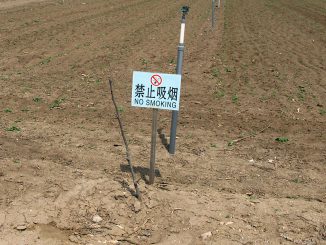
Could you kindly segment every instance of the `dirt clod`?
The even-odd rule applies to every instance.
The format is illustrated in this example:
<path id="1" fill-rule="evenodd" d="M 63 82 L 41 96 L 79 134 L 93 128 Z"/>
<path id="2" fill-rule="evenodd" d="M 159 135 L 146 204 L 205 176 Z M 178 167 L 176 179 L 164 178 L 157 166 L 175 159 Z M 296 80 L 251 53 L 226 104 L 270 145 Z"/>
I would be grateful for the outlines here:
<path id="1" fill-rule="evenodd" d="M 22 231 L 26 230 L 27 228 L 27 226 L 25 225 L 18 225 L 16 228 L 17 230 Z"/>
<path id="2" fill-rule="evenodd" d="M 133 209 L 135 213 L 136 211 L 136 213 L 140 211 L 141 211 L 141 206 L 142 206 L 140 201 L 136 200 L 135 201 L 133 205 Z"/>
<path id="3" fill-rule="evenodd" d="M 206 240 L 210 238 L 211 236 L 212 238 L 212 232 L 210 231 L 208 232 L 206 232 L 200 235 L 200 237 L 204 240 Z"/>
<path id="4" fill-rule="evenodd" d="M 76 243 L 80 242 L 79 241 L 79 240 L 76 236 L 72 235 L 69 236 L 69 241 Z"/>
<path id="5" fill-rule="evenodd" d="M 103 220 L 100 216 L 96 214 L 96 215 L 93 216 L 92 220 L 94 223 L 98 223 L 102 221 Z"/>

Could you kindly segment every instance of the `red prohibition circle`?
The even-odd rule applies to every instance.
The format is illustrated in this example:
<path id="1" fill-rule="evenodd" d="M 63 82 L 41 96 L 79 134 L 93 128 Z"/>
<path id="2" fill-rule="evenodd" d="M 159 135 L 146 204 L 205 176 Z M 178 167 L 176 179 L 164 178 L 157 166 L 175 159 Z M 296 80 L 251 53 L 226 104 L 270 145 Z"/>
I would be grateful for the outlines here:
<path id="1" fill-rule="evenodd" d="M 162 84 L 163 80 L 161 76 L 157 74 L 156 74 L 152 76 L 151 79 L 151 84 L 154 86 L 160 86 Z"/>

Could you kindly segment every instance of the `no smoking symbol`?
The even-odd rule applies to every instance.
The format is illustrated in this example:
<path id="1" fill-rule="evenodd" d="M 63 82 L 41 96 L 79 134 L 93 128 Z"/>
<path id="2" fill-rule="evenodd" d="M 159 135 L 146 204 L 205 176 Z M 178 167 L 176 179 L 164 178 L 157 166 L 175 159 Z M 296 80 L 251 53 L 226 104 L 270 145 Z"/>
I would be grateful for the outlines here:
<path id="1" fill-rule="evenodd" d="M 157 75 L 153 75 L 151 78 L 151 84 L 154 86 L 160 86 L 162 84 L 163 80 L 161 76 L 156 74 Z"/>

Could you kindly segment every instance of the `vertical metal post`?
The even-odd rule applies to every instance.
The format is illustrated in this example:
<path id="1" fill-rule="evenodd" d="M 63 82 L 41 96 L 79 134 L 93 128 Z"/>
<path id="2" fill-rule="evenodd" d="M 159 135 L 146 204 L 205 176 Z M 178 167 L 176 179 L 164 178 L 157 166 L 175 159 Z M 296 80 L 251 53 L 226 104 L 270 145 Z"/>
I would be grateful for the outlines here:
<path id="1" fill-rule="evenodd" d="M 183 58 L 184 50 L 184 43 L 185 27 L 186 19 L 185 17 L 189 10 L 189 7 L 185 6 L 182 9 L 182 16 L 181 23 L 180 38 L 178 48 L 177 62 L 176 73 L 181 75 L 182 73 Z M 171 154 L 175 154 L 176 136 L 176 132 L 178 120 L 178 111 L 172 111 L 172 116 L 171 127 L 170 136 L 169 153 Z"/>
<path id="2" fill-rule="evenodd" d="M 214 28 L 215 24 L 215 0 L 212 0 L 212 28 Z"/>
<path id="3" fill-rule="evenodd" d="M 158 109 L 153 109 L 152 122 L 152 129 L 151 144 L 151 148 L 150 163 L 149 180 L 149 184 L 153 184 L 154 183 L 155 173 L 155 169 L 156 151 L 156 139 L 157 127 Z"/>
<path id="4" fill-rule="evenodd" d="M 218 0 L 218 8 L 220 8 L 220 6 L 221 0 Z"/>

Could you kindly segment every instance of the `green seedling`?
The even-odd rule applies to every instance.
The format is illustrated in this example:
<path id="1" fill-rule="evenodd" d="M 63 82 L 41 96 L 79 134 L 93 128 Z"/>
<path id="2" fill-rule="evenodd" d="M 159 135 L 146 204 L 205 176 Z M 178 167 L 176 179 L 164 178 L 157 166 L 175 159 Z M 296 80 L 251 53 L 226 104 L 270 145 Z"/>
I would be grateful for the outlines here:
<path id="1" fill-rule="evenodd" d="M 272 90 L 271 96 L 269 97 L 273 98 L 276 98 L 277 92 L 276 90 Z"/>
<path id="2" fill-rule="evenodd" d="M 41 102 L 42 100 L 43 99 L 39 97 L 35 97 L 34 99 L 33 97 L 33 101 L 37 103 Z"/>
<path id="3" fill-rule="evenodd" d="M 228 142 L 228 146 L 233 146 L 235 142 L 231 140 L 231 141 Z"/>
<path id="4" fill-rule="evenodd" d="M 237 95 L 233 95 L 232 97 L 232 101 L 233 103 L 237 103 L 238 101 L 238 96 Z"/>
<path id="5" fill-rule="evenodd" d="M 18 127 L 14 125 L 8 128 L 6 128 L 6 131 L 13 132 L 19 132 L 21 129 Z"/>
<path id="6" fill-rule="evenodd" d="M 305 100 L 306 92 L 304 87 L 303 86 L 299 86 L 298 88 L 298 92 L 297 95 L 299 100 L 304 101 Z"/>
<path id="7" fill-rule="evenodd" d="M 6 81 L 9 80 L 9 76 L 5 75 L 0 75 L 0 80 Z"/>
<path id="8" fill-rule="evenodd" d="M 147 68 L 149 62 L 145 59 L 143 58 L 139 59 L 141 60 L 141 64 L 145 66 Z"/>
<path id="9" fill-rule="evenodd" d="M 192 139 L 193 137 L 194 136 L 190 133 L 186 135 L 185 138 L 188 139 Z"/>
<path id="10" fill-rule="evenodd" d="M 289 140 L 289 139 L 285 137 L 279 137 L 275 139 L 275 141 L 280 142 L 282 143 L 290 141 Z"/>
<path id="11" fill-rule="evenodd" d="M 211 143 L 210 146 L 214 148 L 218 147 L 217 146 L 216 144 Z"/>
<path id="12" fill-rule="evenodd" d="M 169 61 L 169 64 L 175 64 L 175 62 L 174 58 L 170 58 L 172 59 L 169 59 L 168 63 Z"/>
<path id="13" fill-rule="evenodd" d="M 51 108 L 49 109 L 59 108 L 61 104 L 64 100 L 64 98 L 60 99 L 58 99 L 51 103 L 49 107 Z"/>
<path id="14" fill-rule="evenodd" d="M 303 180 L 299 178 L 296 178 L 292 180 L 294 183 L 299 183 L 297 184 L 302 183 L 305 182 Z"/>
<path id="15" fill-rule="evenodd" d="M 224 29 L 227 29 L 228 25 L 228 22 L 226 21 L 224 21 Z"/>
<path id="16" fill-rule="evenodd" d="M 225 71 L 229 73 L 233 71 L 229 68 L 227 67 L 226 66 Z"/>
<path id="17" fill-rule="evenodd" d="M 95 84 L 100 84 L 101 82 L 100 78 L 99 80 L 98 78 L 95 82 L 97 83 Z"/>
<path id="18" fill-rule="evenodd" d="M 264 102 L 268 100 L 268 99 L 267 95 L 264 95 L 258 99 L 260 99 L 260 101 Z"/>
<path id="19" fill-rule="evenodd" d="M 20 159 L 13 159 L 13 163 L 17 166 L 15 167 L 21 168 L 22 167 L 22 163 L 21 163 Z"/>
<path id="20" fill-rule="evenodd" d="M 257 196 L 255 195 L 250 195 L 249 198 L 249 200 L 256 200 L 257 198 Z"/>
<path id="21" fill-rule="evenodd" d="M 215 77 L 219 77 L 220 73 L 218 69 L 219 68 L 213 68 L 211 72 L 212 76 Z"/>
<path id="22" fill-rule="evenodd" d="M 320 109 L 319 112 L 320 115 L 326 115 L 326 109 Z"/>
<path id="23" fill-rule="evenodd" d="M 124 112 L 124 108 L 122 106 L 118 106 L 118 108 L 117 108 L 119 113 L 120 113 Z"/>
<path id="24" fill-rule="evenodd" d="M 218 90 L 214 92 L 215 97 L 217 98 L 221 98 L 225 96 L 225 92 L 222 90 Z"/>
<path id="25" fill-rule="evenodd" d="M 3 111 L 6 113 L 11 113 L 12 111 L 12 109 L 8 108 L 7 108 Z"/>
<path id="26" fill-rule="evenodd" d="M 48 57 L 43 60 L 41 62 L 42 65 L 50 63 L 52 59 L 52 57 Z"/>

